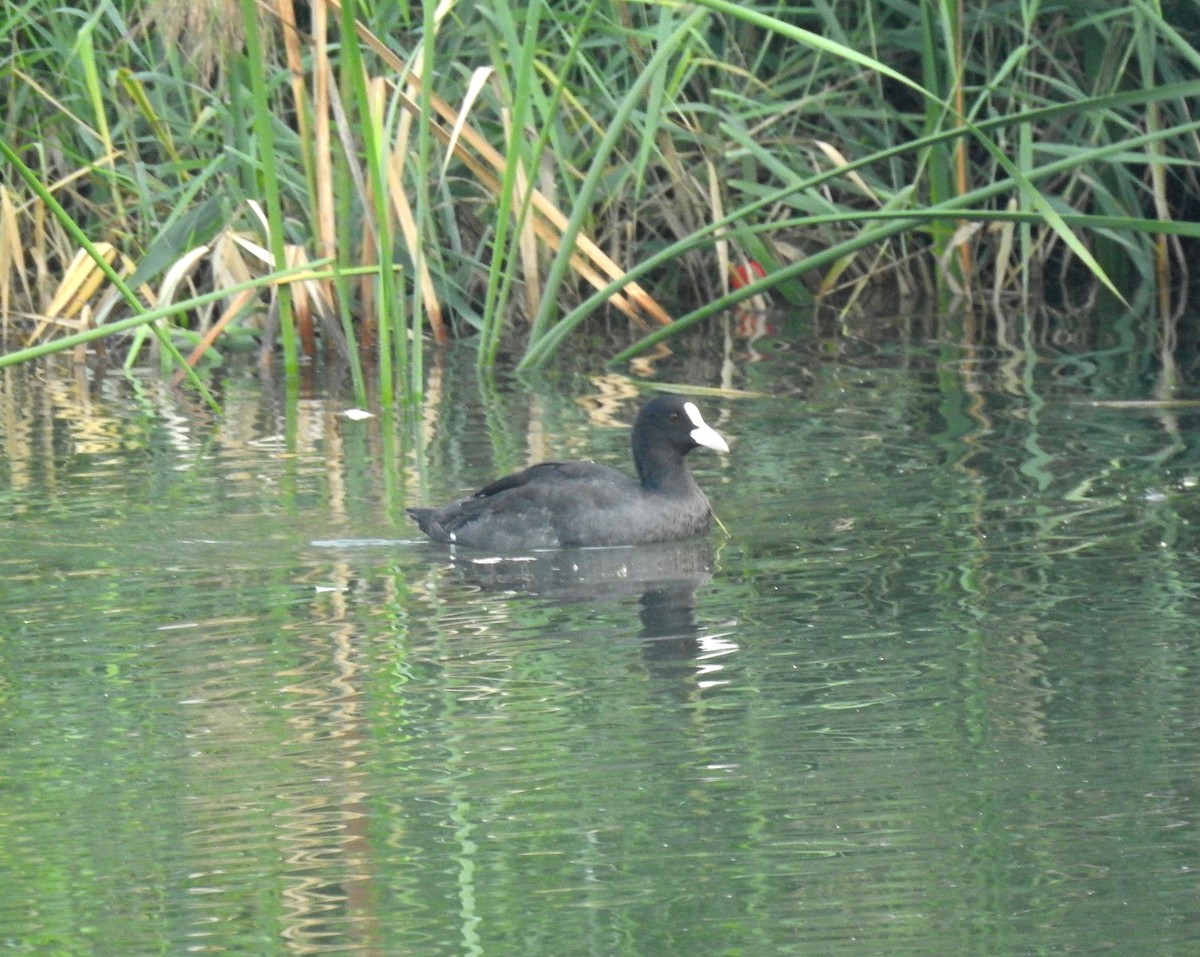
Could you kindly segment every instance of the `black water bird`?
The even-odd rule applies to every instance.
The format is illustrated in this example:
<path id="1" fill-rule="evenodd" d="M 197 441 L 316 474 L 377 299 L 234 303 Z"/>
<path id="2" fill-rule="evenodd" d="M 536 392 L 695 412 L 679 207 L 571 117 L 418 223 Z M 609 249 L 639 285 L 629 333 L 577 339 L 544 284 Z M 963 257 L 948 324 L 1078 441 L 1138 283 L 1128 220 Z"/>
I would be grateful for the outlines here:
<path id="1" fill-rule="evenodd" d="M 686 467 L 685 455 L 700 446 L 727 453 L 727 442 L 705 423 L 696 404 L 678 395 L 662 395 L 648 402 L 637 415 L 631 434 L 632 453 L 638 477 L 636 481 L 611 468 L 592 462 L 544 462 L 499 479 L 466 498 L 439 508 L 409 508 L 407 513 L 429 537 L 438 542 L 502 552 L 511 550 L 628 545 L 681 540 L 708 532 L 712 518 L 710 504 Z"/>

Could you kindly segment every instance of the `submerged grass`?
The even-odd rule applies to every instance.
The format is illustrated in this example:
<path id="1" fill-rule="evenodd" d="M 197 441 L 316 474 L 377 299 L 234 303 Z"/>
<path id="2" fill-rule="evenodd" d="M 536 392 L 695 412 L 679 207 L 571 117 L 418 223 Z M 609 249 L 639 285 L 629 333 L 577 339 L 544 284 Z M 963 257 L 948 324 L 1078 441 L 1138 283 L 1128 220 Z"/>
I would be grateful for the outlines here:
<path id="1" fill-rule="evenodd" d="M 416 5 L 327 0 L 223 0 L 205 5 L 107 0 L 86 12 L 23 2 L 2 12 L 4 133 L 0 143 L 0 333 L 8 346 L 0 365 L 109 336 L 131 362 L 152 341 L 166 366 L 186 371 L 253 336 L 269 362 L 277 345 L 288 378 L 324 351 L 349 364 L 361 396 L 368 362 L 387 404 L 420 392 L 427 344 L 476 335 L 481 366 L 510 356 L 524 369 L 550 362 L 588 317 L 607 309 L 631 325 L 627 357 L 734 305 L 767 294 L 793 311 L 827 299 L 848 309 L 875 285 L 997 307 L 1044 297 L 1067 276 L 1086 275 L 1118 296 L 1153 284 L 1163 317 L 1179 308 L 1200 226 L 1200 7 L 1185 1 L 1098 3 L 1081 16 L 1077 5 L 1023 0 L 969 6 L 955 0 L 834 0 L 802 9 L 777 3 L 485 0 Z M 741 266 L 751 280 L 731 290 L 730 270 Z"/>

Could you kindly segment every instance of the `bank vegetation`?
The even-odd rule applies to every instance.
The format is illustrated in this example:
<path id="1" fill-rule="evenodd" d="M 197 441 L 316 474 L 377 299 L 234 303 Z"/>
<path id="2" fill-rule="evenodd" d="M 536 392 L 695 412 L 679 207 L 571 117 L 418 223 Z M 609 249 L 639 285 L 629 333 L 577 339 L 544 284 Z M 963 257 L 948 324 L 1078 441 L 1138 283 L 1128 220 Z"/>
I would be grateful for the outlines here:
<path id="1" fill-rule="evenodd" d="M 384 397 L 418 392 L 430 348 L 471 336 L 480 363 L 539 367 L 573 345 L 594 316 L 621 330 L 616 358 L 626 358 L 730 310 L 771 308 L 797 318 L 819 306 L 852 311 L 871 290 L 938 309 L 1010 310 L 1101 294 L 1131 303 L 1150 292 L 1148 316 L 1167 324 L 1183 305 L 1200 230 L 1200 7 L 1188 0 L 1077 3 L 843 0 L 816 3 L 443 0 L 439 3 L 265 0 L 106 0 L 77 8 L 14 0 L 3 7 L 0 158 L 0 364 L 69 348 L 135 364 L 152 355 L 177 376 L 250 347 L 294 376 L 301 362 L 325 357 L 382 381 Z"/>

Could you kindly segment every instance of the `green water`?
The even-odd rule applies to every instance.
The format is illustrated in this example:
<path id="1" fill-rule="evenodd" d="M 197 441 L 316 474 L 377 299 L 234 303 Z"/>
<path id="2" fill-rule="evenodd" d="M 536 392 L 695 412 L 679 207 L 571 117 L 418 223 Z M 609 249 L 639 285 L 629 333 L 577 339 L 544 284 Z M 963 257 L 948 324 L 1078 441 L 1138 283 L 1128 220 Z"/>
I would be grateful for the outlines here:
<path id="1" fill-rule="evenodd" d="M 145 378 L 45 383 L 27 370 L 0 369 L 0 950 L 15 954 L 752 955 L 1194 953 L 1200 945 L 1200 728 L 1197 529 L 1200 409 L 1110 407 L 1094 400 L 1149 397 L 1154 379 L 1126 366 L 1027 354 L 984 357 L 914 349 L 844 358 L 779 354 L 744 370 L 736 383 L 770 395 L 700 401 L 708 420 L 731 440 L 730 456 L 696 452 L 691 462 L 729 532 L 703 544 L 542 556 L 535 563 L 473 564 L 419 540 L 402 507 L 440 501 L 537 457 L 591 457 L 627 468 L 624 430 L 636 403 L 613 401 L 614 379 L 478 387 L 467 367 L 442 370 L 425 408 L 356 423 L 339 416 L 347 399 L 318 389 L 294 403 L 246 378 L 224 384 L 224 419 Z"/>

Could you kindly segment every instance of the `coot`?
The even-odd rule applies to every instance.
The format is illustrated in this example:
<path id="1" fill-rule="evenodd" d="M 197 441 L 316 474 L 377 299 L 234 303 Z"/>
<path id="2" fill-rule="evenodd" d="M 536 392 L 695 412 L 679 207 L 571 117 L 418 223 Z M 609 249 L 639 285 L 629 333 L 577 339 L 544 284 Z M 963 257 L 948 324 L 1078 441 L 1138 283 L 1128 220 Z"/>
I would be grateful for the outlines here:
<path id="1" fill-rule="evenodd" d="M 712 518 L 709 502 L 690 474 L 683 457 L 698 446 L 728 452 L 726 441 L 704 421 L 696 405 L 678 395 L 662 395 L 648 402 L 637 415 L 630 437 L 638 481 L 594 462 L 544 462 L 499 479 L 469 497 L 439 508 L 409 508 L 407 513 L 431 539 L 445 544 L 500 550 L 626 545 L 684 539 L 708 532 Z"/>

